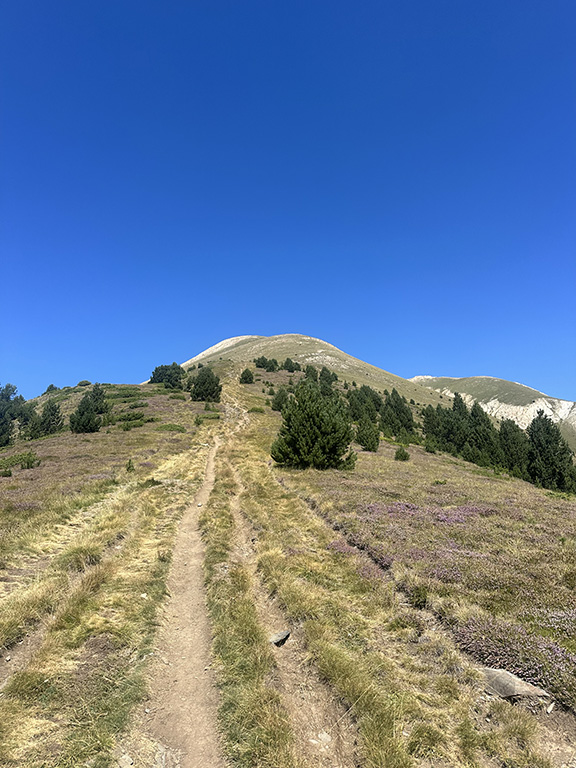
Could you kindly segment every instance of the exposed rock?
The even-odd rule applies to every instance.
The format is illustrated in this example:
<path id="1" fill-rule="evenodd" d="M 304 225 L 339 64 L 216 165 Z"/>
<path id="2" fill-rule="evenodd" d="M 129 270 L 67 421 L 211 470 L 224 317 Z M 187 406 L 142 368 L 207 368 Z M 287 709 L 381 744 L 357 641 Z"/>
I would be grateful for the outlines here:
<path id="1" fill-rule="evenodd" d="M 486 682 L 486 690 L 503 698 L 538 698 L 545 697 L 549 698 L 550 696 L 545 690 L 524 681 L 515 675 L 507 671 L 502 669 L 482 668 Z"/>
<path id="2" fill-rule="evenodd" d="M 270 642 L 277 646 L 277 647 L 281 647 L 287 640 L 290 636 L 290 631 L 286 630 L 281 631 L 275 634 L 270 638 Z"/>

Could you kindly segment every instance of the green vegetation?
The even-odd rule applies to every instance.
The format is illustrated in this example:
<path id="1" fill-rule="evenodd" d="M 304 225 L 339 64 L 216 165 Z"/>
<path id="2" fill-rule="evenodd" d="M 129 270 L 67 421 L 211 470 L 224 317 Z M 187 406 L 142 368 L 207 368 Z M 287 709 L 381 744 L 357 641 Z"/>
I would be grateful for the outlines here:
<path id="1" fill-rule="evenodd" d="M 359 421 L 356 433 L 356 440 L 364 450 L 374 452 L 378 450 L 379 442 L 380 438 L 378 426 L 371 419 L 364 415 Z"/>
<path id="2" fill-rule="evenodd" d="M 449 452 L 484 467 L 506 468 L 514 475 L 552 490 L 576 492 L 576 469 L 573 464 L 571 451 L 556 425 L 540 410 L 529 426 L 526 433 L 510 420 L 503 421 L 498 429 L 477 402 L 469 411 L 460 394 L 456 393 L 451 410 L 438 405 L 435 409 L 429 406 L 422 411 L 423 427 L 427 444 L 431 450 L 437 449 Z"/>
<path id="3" fill-rule="evenodd" d="M 318 469 L 335 468 L 352 468 L 356 456 L 349 448 L 353 435 L 348 409 L 336 394 L 324 395 L 318 385 L 309 379 L 298 386 L 293 397 L 287 404 L 282 413 L 283 421 L 279 434 L 271 449 L 272 458 L 279 464 L 299 468 L 314 467 Z"/>
<path id="4" fill-rule="evenodd" d="M 219 377 L 209 368 L 203 367 L 192 381 L 191 394 L 191 399 L 194 401 L 220 402 L 222 388 Z"/>
<path id="5" fill-rule="evenodd" d="M 163 383 L 166 388 L 171 389 L 183 389 L 183 381 L 186 374 L 185 370 L 175 362 L 170 365 L 161 365 L 156 367 L 153 372 L 150 379 L 150 383 Z"/>
<path id="6" fill-rule="evenodd" d="M 254 377 L 253 373 L 250 368 L 245 368 L 242 373 L 239 380 L 243 384 L 250 384 L 254 383 Z"/>
<path id="7" fill-rule="evenodd" d="M 394 459 L 397 461 L 409 461 L 410 455 L 406 449 L 402 446 L 399 446 L 395 452 Z"/>
<path id="8" fill-rule="evenodd" d="M 70 428 L 73 433 L 91 433 L 99 431 L 102 424 L 102 420 L 101 415 L 109 413 L 110 405 L 106 400 L 103 388 L 100 384 L 96 383 L 90 392 L 85 394 L 79 404 L 75 412 L 70 415 Z"/>

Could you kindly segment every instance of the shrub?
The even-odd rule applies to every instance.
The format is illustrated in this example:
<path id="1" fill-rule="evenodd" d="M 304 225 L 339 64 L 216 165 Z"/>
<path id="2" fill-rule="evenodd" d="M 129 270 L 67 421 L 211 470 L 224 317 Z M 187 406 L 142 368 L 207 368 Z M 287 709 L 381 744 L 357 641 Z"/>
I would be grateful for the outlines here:
<path id="1" fill-rule="evenodd" d="M 54 385 L 55 384 L 50 384 L 45 391 L 44 394 L 48 394 L 50 393 L 59 391 L 59 388 Z"/>
<path id="2" fill-rule="evenodd" d="M 136 470 L 135 469 L 132 458 L 131 460 L 130 458 L 127 463 L 125 468 L 127 472 L 133 472 Z"/>
<path id="3" fill-rule="evenodd" d="M 11 477 L 12 475 L 12 471 L 9 469 L 3 469 L 1 470 L 0 471 L 0 477 Z"/>
<path id="4" fill-rule="evenodd" d="M 401 446 L 396 450 L 394 458 L 397 461 L 408 461 L 410 457 L 410 455 L 406 449 L 402 446 Z"/>
<path id="5" fill-rule="evenodd" d="M 174 432 L 185 433 L 186 431 L 185 426 L 170 423 L 166 423 L 156 427 L 156 431 L 163 431 Z"/>
<path id="6" fill-rule="evenodd" d="M 199 427 L 203 422 L 203 421 L 202 417 L 198 414 L 197 414 L 194 421 L 195 425 Z"/>
<path id="7" fill-rule="evenodd" d="M 183 379 L 185 375 L 184 369 L 175 362 L 170 365 L 163 365 L 155 367 L 150 379 L 150 383 L 163 383 L 166 388 L 173 389 L 183 389 Z"/>
<path id="8" fill-rule="evenodd" d="M 297 388 L 295 395 L 288 403 L 283 411 L 283 422 L 277 438 L 271 448 L 271 456 L 278 464 L 299 468 L 314 467 L 318 469 L 335 468 L 351 468 L 354 464 L 356 456 L 349 448 L 353 436 L 351 423 L 347 408 L 337 395 L 323 396 L 318 385 L 310 381 L 306 381 Z"/>
<path id="9" fill-rule="evenodd" d="M 222 388 L 219 377 L 209 368 L 203 368 L 193 381 L 191 396 L 192 400 L 197 401 L 201 401 L 220 402 L 220 397 Z"/>
<path id="10" fill-rule="evenodd" d="M 252 384 L 254 381 L 254 376 L 252 372 L 248 367 L 242 373 L 239 380 L 241 384 Z"/>
<path id="11" fill-rule="evenodd" d="M 31 469 L 37 467 L 41 462 L 40 458 L 32 451 L 20 455 L 21 457 L 20 463 L 22 469 Z"/>
<path id="12" fill-rule="evenodd" d="M 84 387 L 92 385 L 90 384 L 92 383 L 88 380 L 82 380 L 78 382 L 77 386 L 80 387 Z"/>

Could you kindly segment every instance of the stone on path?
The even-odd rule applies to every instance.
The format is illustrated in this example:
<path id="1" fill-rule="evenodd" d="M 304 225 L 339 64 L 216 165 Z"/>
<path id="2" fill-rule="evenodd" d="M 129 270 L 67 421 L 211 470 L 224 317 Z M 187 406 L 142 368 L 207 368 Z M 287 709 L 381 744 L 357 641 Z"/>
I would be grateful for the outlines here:
<path id="1" fill-rule="evenodd" d="M 270 637 L 270 643 L 274 644 L 275 646 L 280 647 L 285 643 L 290 636 L 290 631 L 286 630 L 277 633 Z"/>

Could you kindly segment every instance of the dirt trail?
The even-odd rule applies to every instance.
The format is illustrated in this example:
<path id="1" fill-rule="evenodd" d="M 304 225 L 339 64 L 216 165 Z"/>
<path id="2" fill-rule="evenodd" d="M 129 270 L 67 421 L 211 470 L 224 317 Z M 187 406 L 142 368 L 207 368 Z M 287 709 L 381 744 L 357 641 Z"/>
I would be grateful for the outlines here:
<path id="1" fill-rule="evenodd" d="M 165 621 L 158 633 L 156 659 L 151 681 L 148 716 L 143 725 L 147 734 L 157 745 L 154 765 L 159 767 L 176 766 L 180 768 L 224 768 L 216 725 L 217 719 L 218 695 L 210 668 L 211 637 L 205 601 L 203 569 L 203 548 L 198 525 L 198 506 L 205 504 L 211 493 L 215 477 L 214 463 L 219 444 L 218 438 L 209 452 L 204 480 L 192 503 L 182 518 L 176 540 L 168 583 L 170 597 L 165 608 Z"/>
<path id="2" fill-rule="evenodd" d="M 282 696 L 284 704 L 289 714 L 295 738 L 295 748 L 302 765 L 312 768 L 352 768 L 357 765 L 356 752 L 357 729 L 347 710 L 338 702 L 328 686 L 321 681 L 315 669 L 308 663 L 305 644 L 300 628 L 292 626 L 290 637 L 284 646 L 274 650 L 277 665 L 273 680 L 274 686 Z M 232 555 L 243 563 L 251 575 L 254 600 L 260 622 L 269 635 L 288 628 L 286 620 L 279 606 L 269 595 L 257 572 L 257 555 L 254 547 L 255 533 L 241 510 L 241 496 L 245 489 L 239 472 L 232 466 L 232 473 L 239 490 L 232 500 L 231 508 L 235 520 L 236 542 Z"/>

